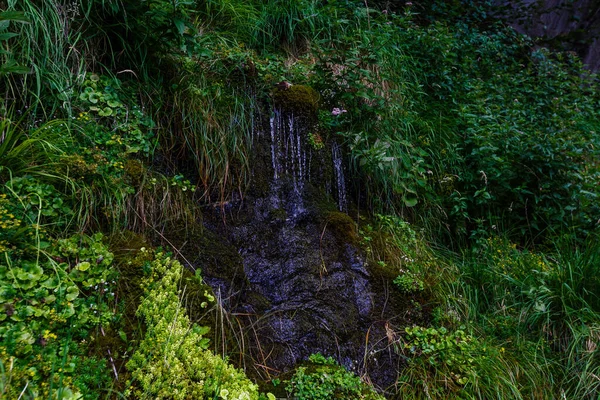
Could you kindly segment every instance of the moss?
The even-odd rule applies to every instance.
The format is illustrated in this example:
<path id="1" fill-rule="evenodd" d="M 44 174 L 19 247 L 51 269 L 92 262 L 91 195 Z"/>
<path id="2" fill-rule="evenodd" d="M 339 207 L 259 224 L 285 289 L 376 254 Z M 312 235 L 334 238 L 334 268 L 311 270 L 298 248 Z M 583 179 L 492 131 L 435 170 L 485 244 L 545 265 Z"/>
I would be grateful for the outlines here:
<path id="1" fill-rule="evenodd" d="M 174 230 L 170 231 L 164 235 L 168 245 L 178 249 L 178 254 L 181 254 L 193 267 L 201 269 L 203 275 L 205 274 L 217 279 L 222 279 L 229 282 L 237 281 L 244 276 L 243 267 L 243 260 L 235 247 L 223 240 L 216 234 L 207 229 L 190 229 L 194 227 L 186 227 L 186 229 Z"/>
<path id="2" fill-rule="evenodd" d="M 336 211 L 325 213 L 326 228 L 332 232 L 333 232 L 336 237 L 346 243 L 357 245 L 359 241 L 356 229 L 356 225 L 353 219 L 345 213 Z"/>
<path id="3" fill-rule="evenodd" d="M 301 85 L 293 85 L 286 89 L 282 88 L 276 88 L 273 93 L 273 98 L 275 105 L 282 109 L 285 112 L 291 112 L 296 115 L 306 117 L 312 120 L 316 120 L 320 97 L 317 91 L 309 86 Z"/>
<path id="4" fill-rule="evenodd" d="M 124 171 L 128 179 L 135 185 L 139 184 L 145 171 L 144 165 L 141 161 L 133 159 L 128 159 L 124 165 Z"/>
<path id="5" fill-rule="evenodd" d="M 119 308 L 116 313 L 120 316 L 118 323 L 103 326 L 103 332 L 98 329 L 90 342 L 90 353 L 100 358 L 105 358 L 108 350 L 112 353 L 115 368 L 119 371 L 119 380 L 115 384 L 116 391 L 121 391 L 125 390 L 125 383 L 129 377 L 129 373 L 123 368 L 127 358 L 119 356 L 127 353 L 128 348 L 144 336 L 145 325 L 135 316 L 143 294 L 141 283 L 145 276 L 145 267 L 153 258 L 153 252 L 150 244 L 144 236 L 128 231 L 112 234 L 108 239 L 109 250 L 114 254 L 113 265 L 119 272 L 116 295 L 119 300 Z"/>

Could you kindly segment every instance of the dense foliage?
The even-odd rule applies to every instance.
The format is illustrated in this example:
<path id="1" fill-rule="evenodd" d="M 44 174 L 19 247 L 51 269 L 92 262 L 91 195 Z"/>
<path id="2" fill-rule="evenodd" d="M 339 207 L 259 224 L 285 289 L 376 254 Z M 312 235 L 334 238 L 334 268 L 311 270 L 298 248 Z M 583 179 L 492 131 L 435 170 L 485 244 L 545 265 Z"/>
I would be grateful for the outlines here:
<path id="1" fill-rule="evenodd" d="M 255 133 L 274 102 L 294 109 L 312 126 L 306 141 L 317 152 L 335 143 L 343 144 L 353 198 L 371 217 L 357 220 L 360 246 L 370 266 L 392 277 L 394 295 L 411 299 L 413 306 L 427 311 L 431 326 L 403 327 L 389 334 L 390 346 L 406 363 L 398 368 L 396 386 L 377 389 L 390 398 L 597 398 L 600 392 L 600 299 L 599 264 L 600 95 L 597 78 L 586 72 L 574 54 L 548 50 L 490 18 L 488 2 L 454 1 L 405 2 L 337 0 L 206 0 L 125 2 L 113 0 L 0 0 L 0 385 L 0 397 L 13 398 L 265 398 L 246 376 L 210 350 L 205 328 L 193 324 L 186 314 L 180 262 L 118 238 L 132 230 L 149 242 L 165 244 L 163 230 L 201 230 L 199 204 L 222 204 L 253 188 L 257 181 L 251 170 Z M 286 386 L 290 395 L 308 399 L 381 397 L 331 359 L 315 354 L 310 367 L 299 367 Z M 294 84 L 288 92 L 272 88 L 281 81 Z"/>

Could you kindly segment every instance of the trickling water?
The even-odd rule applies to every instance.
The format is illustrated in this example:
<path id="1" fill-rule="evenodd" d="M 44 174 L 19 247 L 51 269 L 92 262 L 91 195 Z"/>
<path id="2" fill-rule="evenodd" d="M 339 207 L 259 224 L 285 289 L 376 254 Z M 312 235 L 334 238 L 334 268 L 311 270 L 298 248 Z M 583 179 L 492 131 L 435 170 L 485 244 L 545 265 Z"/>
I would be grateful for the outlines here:
<path id="1" fill-rule="evenodd" d="M 343 162 L 341 150 L 339 144 L 334 142 L 332 146 L 332 157 L 337 189 L 338 205 L 338 209 L 345 212 L 347 209 L 347 203 L 345 181 L 343 169 Z"/>
<path id="2" fill-rule="evenodd" d="M 274 180 L 278 180 L 279 165 L 278 160 L 279 156 L 278 151 L 278 144 L 276 134 L 278 131 L 278 127 L 277 125 L 280 119 L 280 114 L 276 111 L 270 118 L 271 148 L 271 153 L 272 165 L 274 176 Z"/>
<path id="3" fill-rule="evenodd" d="M 296 191 L 301 192 L 304 186 L 305 181 L 309 179 L 307 160 L 307 151 L 303 143 L 302 135 L 303 133 L 302 128 L 296 119 L 293 114 L 283 114 L 280 110 L 276 109 L 270 119 L 271 137 L 271 152 L 273 175 L 275 183 L 285 175 L 292 179 Z"/>

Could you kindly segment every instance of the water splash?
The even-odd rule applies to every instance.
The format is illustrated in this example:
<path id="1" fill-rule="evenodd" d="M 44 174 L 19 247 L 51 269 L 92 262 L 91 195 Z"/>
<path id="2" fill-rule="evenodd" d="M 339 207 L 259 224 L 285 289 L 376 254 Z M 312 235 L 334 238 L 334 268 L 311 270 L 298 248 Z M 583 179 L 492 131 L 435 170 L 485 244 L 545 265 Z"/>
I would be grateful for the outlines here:
<path id="1" fill-rule="evenodd" d="M 338 208 L 340 211 L 347 212 L 347 197 L 346 192 L 345 179 L 343 169 L 343 161 L 341 149 L 338 143 L 334 142 L 332 146 L 332 157 L 337 189 Z"/>

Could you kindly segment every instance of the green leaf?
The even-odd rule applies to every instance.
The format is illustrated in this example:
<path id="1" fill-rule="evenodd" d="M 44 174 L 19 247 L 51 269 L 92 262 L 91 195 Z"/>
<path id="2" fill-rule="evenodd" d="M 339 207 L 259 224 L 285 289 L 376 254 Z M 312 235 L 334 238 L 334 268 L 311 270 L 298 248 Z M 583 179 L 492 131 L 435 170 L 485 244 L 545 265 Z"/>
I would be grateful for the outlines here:
<path id="1" fill-rule="evenodd" d="M 98 114 L 98 115 L 103 116 L 111 116 L 113 114 L 113 110 L 109 107 L 105 107 L 105 108 L 99 111 Z"/>
<path id="2" fill-rule="evenodd" d="M 22 66 L 17 65 L 14 61 L 10 61 L 0 66 L 0 75 L 11 73 L 21 74 L 25 74 L 29 72 L 30 70 L 29 68 Z"/>
<path id="3" fill-rule="evenodd" d="M 99 94 L 94 92 L 95 93 L 90 93 L 88 96 L 88 101 L 89 101 L 93 104 L 97 104 L 99 100 Z"/>
<path id="4" fill-rule="evenodd" d="M 404 202 L 407 207 L 414 207 L 418 202 L 418 201 L 417 197 L 414 197 L 404 196 L 403 199 Z"/>
<path id="5" fill-rule="evenodd" d="M 76 287 L 78 286 L 71 286 L 67 288 L 67 294 L 65 297 L 68 301 L 72 301 L 76 298 L 77 298 L 79 294 L 79 289 Z"/>
<path id="6" fill-rule="evenodd" d="M 48 289 L 54 289 L 59 286 L 59 281 L 58 277 L 54 276 L 51 277 L 41 283 L 41 286 Z"/>
<path id="7" fill-rule="evenodd" d="M 0 36 L 0 41 L 8 40 L 9 39 L 18 36 L 18 34 L 16 33 L 10 32 L 8 33 L 1 33 Z"/>
<path id="8" fill-rule="evenodd" d="M 174 19 L 174 21 L 173 21 L 180 35 L 183 35 L 185 31 L 186 27 L 185 22 L 179 19 Z"/>
<path id="9" fill-rule="evenodd" d="M 90 263 L 88 262 L 82 262 L 78 264 L 77 263 L 76 267 L 78 270 L 83 271 L 87 271 L 90 267 Z"/>
<path id="10" fill-rule="evenodd" d="M 13 21 L 18 22 L 29 23 L 30 19 L 28 18 L 24 12 L 16 11 L 3 11 L 5 12 L 0 12 L 0 21 Z"/>
<path id="11" fill-rule="evenodd" d="M 210 331 L 210 327 L 204 326 L 194 325 L 193 330 L 194 333 L 201 336 L 205 335 Z"/>

